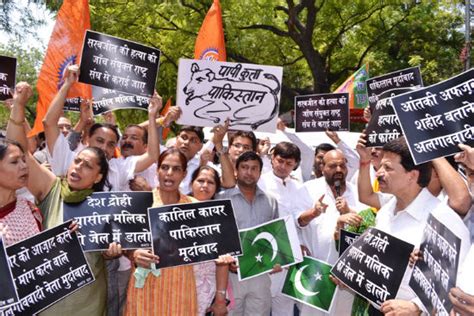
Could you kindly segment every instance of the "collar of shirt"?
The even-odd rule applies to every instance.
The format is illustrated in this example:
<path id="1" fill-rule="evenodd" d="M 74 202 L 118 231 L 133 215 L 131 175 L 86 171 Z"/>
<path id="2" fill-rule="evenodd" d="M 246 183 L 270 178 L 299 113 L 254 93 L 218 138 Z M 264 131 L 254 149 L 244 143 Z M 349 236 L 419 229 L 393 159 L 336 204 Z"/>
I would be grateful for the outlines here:
<path id="1" fill-rule="evenodd" d="M 229 195 L 232 196 L 239 195 L 239 194 L 243 196 L 243 195 L 238 185 L 237 185 L 233 188 L 227 190 L 231 190 Z M 265 191 L 264 193 L 257 185 L 256 188 L 256 193 L 255 195 L 256 197 L 260 195 L 265 195 Z"/>
<path id="2" fill-rule="evenodd" d="M 403 210 L 395 211 L 397 199 L 395 198 L 390 201 L 393 205 L 392 211 L 390 215 L 394 217 L 403 212 L 408 215 L 415 219 L 416 221 L 421 222 L 425 221 L 426 217 L 423 212 L 426 208 L 426 204 L 429 199 L 433 197 L 431 193 L 424 187 L 420 192 L 410 204 Z"/>

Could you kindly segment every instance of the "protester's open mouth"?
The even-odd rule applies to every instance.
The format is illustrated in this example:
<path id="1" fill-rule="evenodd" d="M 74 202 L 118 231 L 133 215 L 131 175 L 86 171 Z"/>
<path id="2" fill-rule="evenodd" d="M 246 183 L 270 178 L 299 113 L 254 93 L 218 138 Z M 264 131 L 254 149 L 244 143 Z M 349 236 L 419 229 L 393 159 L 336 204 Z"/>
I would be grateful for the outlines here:
<path id="1" fill-rule="evenodd" d="M 70 175 L 70 180 L 75 181 L 80 181 L 81 179 L 81 177 L 75 172 L 71 172 Z"/>
<path id="2" fill-rule="evenodd" d="M 122 145 L 122 150 L 125 149 L 133 149 L 133 145 L 131 144 L 126 143 Z"/>
<path id="3" fill-rule="evenodd" d="M 168 187 L 172 186 L 174 185 L 174 181 L 173 181 L 169 179 L 165 179 L 162 184 L 163 186 Z"/>

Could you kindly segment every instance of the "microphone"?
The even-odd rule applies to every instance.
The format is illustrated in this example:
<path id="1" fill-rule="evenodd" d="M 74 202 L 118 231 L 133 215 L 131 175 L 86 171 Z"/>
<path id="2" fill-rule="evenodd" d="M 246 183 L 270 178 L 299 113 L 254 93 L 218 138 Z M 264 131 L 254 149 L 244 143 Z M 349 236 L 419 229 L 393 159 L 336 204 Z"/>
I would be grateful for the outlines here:
<path id="1" fill-rule="evenodd" d="M 341 196 L 341 182 L 340 180 L 336 180 L 334 183 L 334 188 L 336 192 L 336 198 Z"/>

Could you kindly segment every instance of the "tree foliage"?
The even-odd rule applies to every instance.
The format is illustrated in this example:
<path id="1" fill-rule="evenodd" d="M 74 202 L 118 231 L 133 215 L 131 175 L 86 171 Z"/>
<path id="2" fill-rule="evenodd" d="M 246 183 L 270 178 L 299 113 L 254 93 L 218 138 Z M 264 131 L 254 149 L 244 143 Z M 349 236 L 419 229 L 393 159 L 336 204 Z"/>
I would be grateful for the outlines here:
<path id="1" fill-rule="evenodd" d="M 390 1 L 362 0 L 354 1 L 332 0 L 302 1 L 285 0 L 222 0 L 222 5 L 228 61 L 235 61 L 284 66 L 283 109 L 291 108 L 293 97 L 299 94 L 330 92 L 364 63 L 369 63 L 371 76 L 415 65 L 421 66 L 425 84 L 431 84 L 453 75 L 463 69 L 458 57 L 463 44 L 463 35 L 459 32 L 463 22 L 462 12 L 457 7 L 442 1 Z M 165 97 L 174 95 L 176 87 L 177 65 L 179 58 L 193 58 L 195 38 L 206 13 L 211 4 L 211 0 L 202 1 L 128 2 L 114 2 L 102 0 L 91 0 L 92 24 L 95 30 L 136 41 L 159 48 L 163 52 L 158 81 L 158 89 Z"/>
<path id="2" fill-rule="evenodd" d="M 352 1 L 336 0 L 221 0 L 228 60 L 232 61 L 284 66 L 281 112 L 292 108 L 294 95 L 332 91 L 352 73 L 365 63 L 369 63 L 370 75 L 373 76 L 420 64 L 425 85 L 435 83 L 454 75 L 462 70 L 459 54 L 463 46 L 463 8 L 458 3 L 449 1 L 380 0 L 356 0 Z M 193 58 L 195 37 L 213 0 L 141 1 L 113 0 L 90 0 L 91 22 L 94 30 L 138 42 L 158 48 L 162 51 L 157 87 L 164 100 L 175 95 L 178 63 L 179 58 Z M 133 116 L 134 121 L 143 119 L 147 116 L 137 111 L 124 110 L 117 113 L 118 120 L 125 123 Z M 61 1 L 47 1 L 50 8 L 57 10 Z"/>
<path id="3" fill-rule="evenodd" d="M 43 50 L 36 48 L 24 48 L 17 42 L 11 41 L 7 44 L 3 45 L 0 44 L 0 55 L 18 58 L 17 59 L 17 71 L 16 82 L 25 81 L 31 84 L 34 89 L 37 83 L 38 75 L 42 63 L 43 55 Z M 34 120 L 35 116 L 35 106 L 38 99 L 38 94 L 35 88 L 34 93 L 26 108 L 27 118 L 31 124 Z M 9 115 L 9 111 L 5 106 L 0 106 L 0 129 L 5 129 Z"/>

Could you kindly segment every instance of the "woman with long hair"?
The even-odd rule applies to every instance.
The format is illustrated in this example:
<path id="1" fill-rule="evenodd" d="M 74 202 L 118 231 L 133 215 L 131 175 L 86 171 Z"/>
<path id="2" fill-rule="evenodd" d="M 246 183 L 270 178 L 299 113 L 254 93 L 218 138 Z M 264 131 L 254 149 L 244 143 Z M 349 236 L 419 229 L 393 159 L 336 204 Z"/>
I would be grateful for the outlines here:
<path id="1" fill-rule="evenodd" d="M 22 156 L 29 170 L 27 181 L 27 187 L 39 203 L 39 207 L 44 217 L 43 224 L 45 230 L 63 223 L 63 203 L 77 203 L 81 202 L 94 192 L 102 191 L 107 181 L 109 167 L 104 151 L 95 147 L 87 147 L 78 153 L 69 167 L 65 178 L 58 178 L 49 170 L 39 164 L 30 153 L 26 152 Z M 104 259 L 115 258 L 121 254 L 121 246 L 115 243 L 111 243 L 108 250 L 102 253 L 98 252 L 92 252 L 86 253 L 86 258 L 95 276 L 95 282 L 84 287 L 43 311 L 40 315 L 106 315 L 106 273 Z M 27 141 L 23 123 L 25 119 L 25 107 L 28 99 L 32 93 L 31 87 L 27 83 L 21 82 L 16 86 L 13 100 L 13 104 L 7 129 L 7 137 L 15 140 L 25 149 Z M 150 112 L 156 111 L 157 105 L 150 101 Z M 26 175 L 20 173 L 20 179 Z"/>

